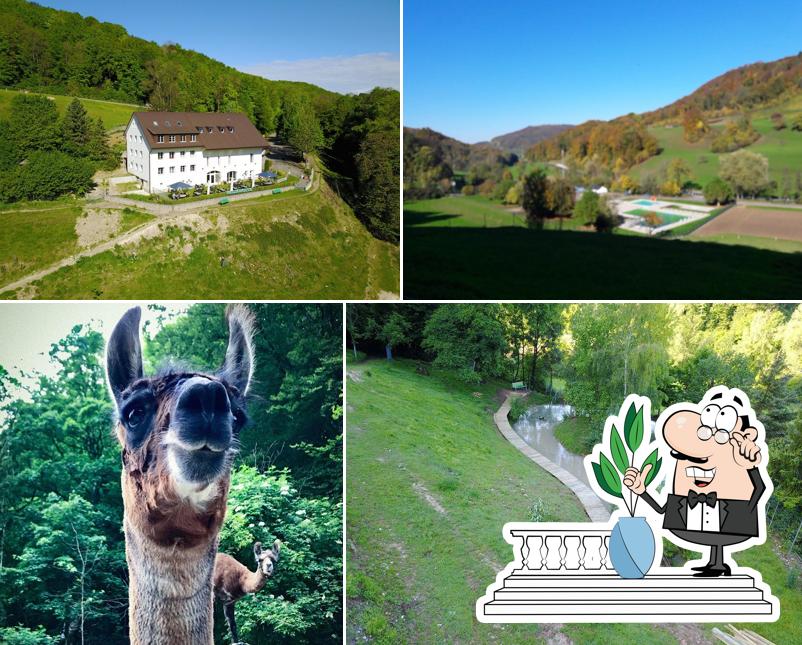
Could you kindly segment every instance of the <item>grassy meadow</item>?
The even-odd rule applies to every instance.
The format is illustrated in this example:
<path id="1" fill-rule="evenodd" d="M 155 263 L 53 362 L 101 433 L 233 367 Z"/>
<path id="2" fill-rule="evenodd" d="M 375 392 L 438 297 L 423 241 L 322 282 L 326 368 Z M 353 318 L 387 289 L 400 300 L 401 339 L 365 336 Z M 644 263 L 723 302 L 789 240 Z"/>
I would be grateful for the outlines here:
<path id="1" fill-rule="evenodd" d="M 159 224 L 152 237 L 80 260 L 16 292 L 5 292 L 2 297 L 70 299 L 186 298 L 231 299 L 348 299 L 377 298 L 381 292 L 399 294 L 399 268 L 398 247 L 377 240 L 371 236 L 349 208 L 321 181 L 321 189 L 311 193 L 292 191 L 286 194 L 216 206 L 188 214 L 177 225 Z M 70 251 L 65 241 L 64 249 L 50 255 L 49 265 Z M 55 239 L 67 236 L 65 227 Z"/>
<path id="2" fill-rule="evenodd" d="M 639 299 L 749 299 L 797 299 L 802 291 L 802 254 L 709 242 L 561 231 L 539 231 L 510 227 L 481 230 L 467 227 L 454 228 L 411 226 L 407 220 L 405 228 L 405 298 L 426 299 L 448 298 L 459 299 L 597 299 L 616 298 Z"/>
<path id="3" fill-rule="evenodd" d="M 0 239 L 0 285 L 8 284 L 30 273 L 48 266 L 80 250 L 78 228 L 80 219 L 87 216 L 84 200 L 67 198 L 53 202 L 32 202 L 0 210 L 0 217 L 5 233 Z M 108 237 L 123 233 L 153 219 L 152 215 L 131 209 L 113 212 L 117 223 L 108 229 Z"/>
<path id="4" fill-rule="evenodd" d="M 78 98 L 86 109 L 89 116 L 93 118 L 101 118 L 107 130 L 126 126 L 133 111 L 147 109 L 138 105 L 83 98 Z M 16 90 L 0 89 L 0 119 L 7 117 L 10 109 L 11 99 L 20 92 Z M 75 97 L 55 95 L 47 93 L 45 95 L 53 98 L 60 114 L 64 114 L 67 106 Z"/>

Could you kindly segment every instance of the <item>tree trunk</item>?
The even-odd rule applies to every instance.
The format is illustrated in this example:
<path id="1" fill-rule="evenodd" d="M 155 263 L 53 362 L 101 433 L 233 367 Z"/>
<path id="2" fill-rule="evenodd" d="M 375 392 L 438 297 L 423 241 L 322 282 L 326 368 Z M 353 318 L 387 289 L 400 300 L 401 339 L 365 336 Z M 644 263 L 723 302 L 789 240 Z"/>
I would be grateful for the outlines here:
<path id="1" fill-rule="evenodd" d="M 390 361 L 393 360 L 392 351 L 392 347 L 389 343 L 385 345 L 386 356 L 386 360 Z"/>

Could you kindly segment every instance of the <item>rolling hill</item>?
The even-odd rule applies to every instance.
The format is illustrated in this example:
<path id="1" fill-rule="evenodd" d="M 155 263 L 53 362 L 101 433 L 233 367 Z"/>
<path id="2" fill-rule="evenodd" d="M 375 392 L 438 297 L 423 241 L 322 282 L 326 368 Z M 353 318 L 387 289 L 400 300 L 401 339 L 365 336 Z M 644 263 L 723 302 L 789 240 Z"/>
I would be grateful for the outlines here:
<path id="1" fill-rule="evenodd" d="M 530 148 L 537 143 L 557 135 L 574 126 L 565 124 L 559 125 L 547 125 L 529 126 L 510 133 L 500 135 L 492 138 L 490 143 L 506 151 L 514 153 L 521 156 Z"/>

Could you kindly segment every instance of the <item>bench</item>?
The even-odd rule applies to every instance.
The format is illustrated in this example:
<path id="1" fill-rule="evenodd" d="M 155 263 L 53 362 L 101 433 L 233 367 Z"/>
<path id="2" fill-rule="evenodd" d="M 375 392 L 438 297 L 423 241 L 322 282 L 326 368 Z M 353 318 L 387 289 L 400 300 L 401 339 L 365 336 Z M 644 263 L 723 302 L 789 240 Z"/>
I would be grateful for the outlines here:
<path id="1" fill-rule="evenodd" d="M 524 382 L 513 382 L 512 384 L 512 388 L 514 391 L 525 390 L 526 388 Z"/>
<path id="2" fill-rule="evenodd" d="M 221 199 L 220 198 L 219 203 L 221 205 L 225 205 L 229 203 L 231 201 L 227 198 L 225 197 Z"/>

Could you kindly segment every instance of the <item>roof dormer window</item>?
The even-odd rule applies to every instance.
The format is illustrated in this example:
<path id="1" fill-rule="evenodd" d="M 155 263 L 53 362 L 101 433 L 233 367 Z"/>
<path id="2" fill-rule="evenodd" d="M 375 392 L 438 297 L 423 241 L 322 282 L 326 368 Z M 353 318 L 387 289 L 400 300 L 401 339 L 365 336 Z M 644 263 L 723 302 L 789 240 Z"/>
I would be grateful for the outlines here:
<path id="1" fill-rule="evenodd" d="M 182 142 L 186 142 L 186 135 L 182 135 L 184 134 L 180 135 L 180 141 Z"/>
<path id="2" fill-rule="evenodd" d="M 176 125 L 180 127 L 181 125 L 182 127 L 182 123 L 181 121 L 177 121 L 176 124 Z"/>
<path id="3" fill-rule="evenodd" d="M 229 133 L 233 133 L 234 132 L 234 128 L 230 126 L 228 128 Z"/>
<path id="4" fill-rule="evenodd" d="M 192 134 L 191 136 L 191 140 L 192 142 L 196 142 L 197 140 L 197 136 L 196 134 Z"/>
<path id="5" fill-rule="evenodd" d="M 154 126 L 158 126 L 158 122 L 154 120 L 153 123 Z"/>
<path id="6" fill-rule="evenodd" d="M 224 132 L 224 127 L 222 126 L 218 126 L 219 131 L 222 133 Z"/>
<path id="7" fill-rule="evenodd" d="M 164 141 L 164 135 L 157 135 L 157 142 L 159 143 L 163 143 Z"/>
<path id="8" fill-rule="evenodd" d="M 175 135 L 169 135 L 169 142 L 173 143 L 174 141 L 175 143 L 176 139 Z"/>
<path id="9" fill-rule="evenodd" d="M 165 123 L 166 126 L 168 127 L 172 126 L 171 125 L 170 121 L 166 120 Z"/>
<path id="10" fill-rule="evenodd" d="M 196 128 L 199 133 L 203 133 L 204 130 L 203 126 L 197 126 Z"/>
<path id="11" fill-rule="evenodd" d="M 207 126 L 207 131 L 208 133 L 212 133 L 213 132 L 213 128 L 211 126 Z"/>

